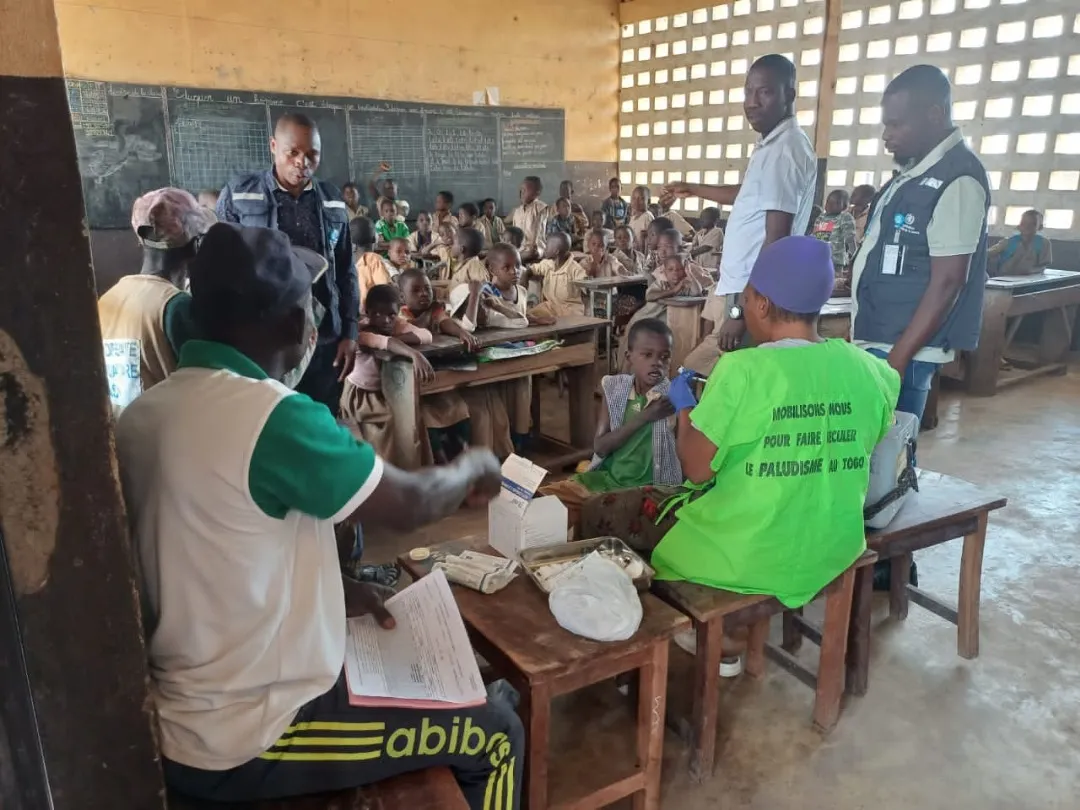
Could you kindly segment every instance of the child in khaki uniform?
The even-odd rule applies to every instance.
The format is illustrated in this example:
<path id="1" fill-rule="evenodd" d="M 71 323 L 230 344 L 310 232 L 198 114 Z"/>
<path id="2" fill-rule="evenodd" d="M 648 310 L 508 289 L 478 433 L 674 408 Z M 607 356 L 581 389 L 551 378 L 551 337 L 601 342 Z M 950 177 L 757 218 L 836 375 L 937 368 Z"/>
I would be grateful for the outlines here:
<path id="1" fill-rule="evenodd" d="M 690 256 L 695 259 L 706 269 L 713 270 L 718 268 L 723 246 L 724 232 L 718 225 L 720 213 L 719 209 L 715 207 L 708 207 L 702 210 L 699 222 L 699 229 L 695 232 L 690 249 Z"/>
<path id="2" fill-rule="evenodd" d="M 618 260 L 624 271 L 623 275 L 637 276 L 645 273 L 645 255 L 634 246 L 632 230 L 627 226 L 622 225 L 615 228 L 614 237 L 616 249 L 613 255 Z"/>
<path id="3" fill-rule="evenodd" d="M 364 300 L 364 313 L 357 339 L 358 347 L 354 366 L 344 383 L 340 404 L 340 414 L 354 435 L 371 445 L 378 456 L 398 466 L 403 464 L 404 449 L 397 446 L 395 439 L 394 416 L 383 395 L 381 380 L 381 363 L 374 353 L 381 350 L 410 359 L 419 382 L 434 378 L 434 372 L 428 360 L 412 347 L 432 342 L 430 330 L 416 327 L 399 316 L 400 294 L 397 287 L 391 284 L 381 284 L 371 288 Z"/>
<path id="4" fill-rule="evenodd" d="M 593 230 L 588 232 L 585 242 L 586 252 L 575 256 L 590 278 L 597 278 L 617 276 L 624 274 L 623 268 L 615 256 L 607 251 L 607 241 L 603 230 Z"/>
<path id="5" fill-rule="evenodd" d="M 483 260 L 478 257 L 483 248 L 483 236 L 477 229 L 470 227 L 460 227 L 454 237 L 453 256 L 457 259 L 457 264 L 450 277 L 451 287 L 472 281 L 483 282 L 488 281 L 488 272 Z"/>
<path id="6" fill-rule="evenodd" d="M 570 237 L 566 234 L 559 231 L 548 236 L 543 260 L 528 270 L 529 274 L 542 280 L 541 302 L 534 310 L 534 315 L 562 317 L 584 314 L 584 304 L 578 283 L 586 279 L 588 275 L 584 268 L 573 258 L 570 249 Z"/>
<path id="7" fill-rule="evenodd" d="M 470 410 L 462 396 L 456 390 L 423 395 L 420 400 L 420 415 L 431 445 L 433 458 L 438 463 L 448 463 L 470 443 Z M 426 275 L 417 268 L 403 272 L 398 281 L 404 303 L 399 312 L 400 317 L 412 326 L 458 338 L 470 352 L 478 347 L 477 341 L 463 325 L 451 318 L 443 304 L 434 300 L 431 284 Z"/>
<path id="8" fill-rule="evenodd" d="M 391 284 L 394 278 L 386 261 L 374 251 L 375 235 L 371 221 L 364 217 L 356 217 L 350 221 L 349 226 L 355 266 L 358 278 L 359 300 L 363 303 L 371 289 L 379 285 Z"/>

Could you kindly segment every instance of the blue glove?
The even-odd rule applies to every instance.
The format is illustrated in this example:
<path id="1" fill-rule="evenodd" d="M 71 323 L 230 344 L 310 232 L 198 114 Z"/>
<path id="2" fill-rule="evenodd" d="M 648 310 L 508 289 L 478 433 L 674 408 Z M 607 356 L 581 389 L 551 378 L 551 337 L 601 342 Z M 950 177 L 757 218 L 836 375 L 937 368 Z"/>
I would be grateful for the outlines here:
<path id="1" fill-rule="evenodd" d="M 692 384 L 695 374 L 692 370 L 685 370 L 672 380 L 668 393 L 668 398 L 677 412 L 697 406 L 697 400 L 693 392 Z"/>

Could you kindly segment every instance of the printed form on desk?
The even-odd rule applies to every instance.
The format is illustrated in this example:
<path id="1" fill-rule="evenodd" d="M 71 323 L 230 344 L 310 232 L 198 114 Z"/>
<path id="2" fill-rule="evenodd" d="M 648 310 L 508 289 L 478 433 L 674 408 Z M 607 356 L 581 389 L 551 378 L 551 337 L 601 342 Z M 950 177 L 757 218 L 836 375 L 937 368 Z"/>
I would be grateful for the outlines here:
<path id="1" fill-rule="evenodd" d="M 486 690 L 463 622 L 444 572 L 436 570 L 390 598 L 384 603 L 397 623 L 394 630 L 382 630 L 371 615 L 348 619 L 345 670 L 351 705 L 417 708 L 446 708 L 448 704 L 467 706 L 482 705 L 486 700 Z"/>

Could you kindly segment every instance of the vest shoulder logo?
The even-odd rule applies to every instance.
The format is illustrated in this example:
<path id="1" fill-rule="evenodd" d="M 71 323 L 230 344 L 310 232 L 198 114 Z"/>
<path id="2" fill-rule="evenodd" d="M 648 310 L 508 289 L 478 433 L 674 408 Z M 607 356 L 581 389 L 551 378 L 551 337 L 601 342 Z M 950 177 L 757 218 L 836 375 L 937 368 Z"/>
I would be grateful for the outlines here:
<path id="1" fill-rule="evenodd" d="M 937 178 L 931 177 L 926 177 L 921 180 L 919 185 L 929 187 L 935 189 L 940 189 L 943 185 L 943 181 Z"/>

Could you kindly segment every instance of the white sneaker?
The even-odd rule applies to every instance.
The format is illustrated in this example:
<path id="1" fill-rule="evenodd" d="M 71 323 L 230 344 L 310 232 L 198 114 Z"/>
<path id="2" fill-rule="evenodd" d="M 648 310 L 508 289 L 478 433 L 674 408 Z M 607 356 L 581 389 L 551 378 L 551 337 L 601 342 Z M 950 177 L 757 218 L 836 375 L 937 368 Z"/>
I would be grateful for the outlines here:
<path id="1" fill-rule="evenodd" d="M 722 658 L 719 667 L 719 675 L 723 678 L 733 678 L 742 673 L 742 658 L 738 655 L 729 655 Z M 696 632 L 693 628 L 676 634 L 673 639 L 677 646 L 685 652 L 691 655 L 696 655 Z"/>

